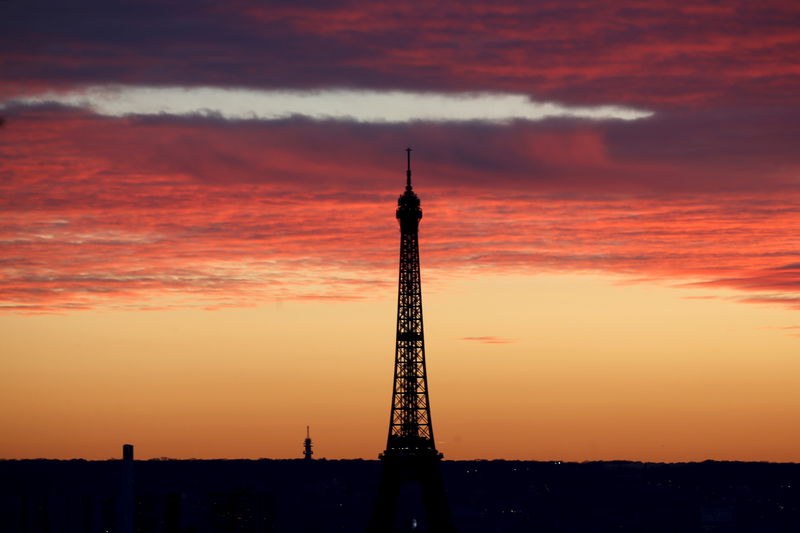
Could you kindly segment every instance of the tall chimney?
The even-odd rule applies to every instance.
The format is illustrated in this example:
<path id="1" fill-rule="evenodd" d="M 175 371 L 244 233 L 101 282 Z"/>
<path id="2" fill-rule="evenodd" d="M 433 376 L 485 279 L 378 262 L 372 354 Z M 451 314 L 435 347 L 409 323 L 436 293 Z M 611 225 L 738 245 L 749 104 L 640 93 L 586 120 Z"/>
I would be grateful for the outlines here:
<path id="1" fill-rule="evenodd" d="M 124 444 L 122 461 L 121 465 L 117 521 L 117 530 L 121 533 L 134 533 L 135 529 L 134 525 L 135 517 L 135 489 L 134 466 L 134 446 L 131 444 Z"/>

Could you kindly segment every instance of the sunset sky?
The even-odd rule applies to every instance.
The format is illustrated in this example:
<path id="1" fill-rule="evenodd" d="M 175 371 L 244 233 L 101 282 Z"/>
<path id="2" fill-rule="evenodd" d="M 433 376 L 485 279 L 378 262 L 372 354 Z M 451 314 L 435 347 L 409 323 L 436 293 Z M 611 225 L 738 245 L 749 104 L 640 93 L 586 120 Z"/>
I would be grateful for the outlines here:
<path id="1" fill-rule="evenodd" d="M 422 200 L 421 261 L 432 416 L 438 447 L 448 459 L 628 460 L 800 460 L 800 2 L 736 2 L 612 1 L 470 2 L 52 1 L 0 3 L 0 429 L 0 458 L 119 457 L 123 442 L 136 444 L 137 458 L 297 458 L 309 424 L 318 457 L 375 459 L 386 443 L 392 377 L 399 235 L 394 209 L 405 182 L 405 146 L 413 147 L 414 188 Z"/>

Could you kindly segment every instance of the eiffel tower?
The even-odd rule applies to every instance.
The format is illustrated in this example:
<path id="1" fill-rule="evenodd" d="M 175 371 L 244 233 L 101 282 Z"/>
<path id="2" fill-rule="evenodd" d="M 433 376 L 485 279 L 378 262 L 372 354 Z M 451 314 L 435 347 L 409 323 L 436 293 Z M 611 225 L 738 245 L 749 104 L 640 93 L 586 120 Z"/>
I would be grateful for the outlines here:
<path id="1" fill-rule="evenodd" d="M 368 528 L 368 533 L 395 533 L 415 531 L 431 533 L 455 533 L 442 481 L 439 464 L 443 455 L 436 450 L 431 419 L 425 358 L 418 237 L 418 228 L 422 213 L 420 201 L 411 186 L 411 149 L 407 148 L 406 190 L 399 198 L 396 213 L 401 232 L 395 361 L 391 411 L 386 451 L 380 455 L 382 470 L 375 504 Z"/>

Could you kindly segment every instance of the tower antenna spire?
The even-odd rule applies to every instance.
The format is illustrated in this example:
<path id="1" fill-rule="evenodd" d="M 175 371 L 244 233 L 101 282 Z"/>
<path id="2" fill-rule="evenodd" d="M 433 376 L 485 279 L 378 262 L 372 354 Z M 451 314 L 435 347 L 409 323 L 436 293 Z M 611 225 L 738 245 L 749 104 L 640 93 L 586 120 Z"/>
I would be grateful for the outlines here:
<path id="1" fill-rule="evenodd" d="M 410 190 L 411 188 L 411 153 L 412 149 L 409 147 L 410 148 L 406 148 L 407 156 L 407 172 L 406 170 L 407 183 L 406 188 Z"/>

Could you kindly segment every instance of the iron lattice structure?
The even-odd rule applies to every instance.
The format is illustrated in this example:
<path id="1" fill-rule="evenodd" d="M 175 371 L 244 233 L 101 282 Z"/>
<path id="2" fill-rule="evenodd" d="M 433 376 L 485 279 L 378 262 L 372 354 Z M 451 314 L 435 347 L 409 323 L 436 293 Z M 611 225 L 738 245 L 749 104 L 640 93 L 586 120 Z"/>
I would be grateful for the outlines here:
<path id="1" fill-rule="evenodd" d="M 374 508 L 368 527 L 368 533 L 394 533 L 411 530 L 432 533 L 455 533 L 439 468 L 442 455 L 436 449 L 430 411 L 425 353 L 418 237 L 418 229 L 422 214 L 420 201 L 411 186 L 410 149 L 407 149 L 406 189 L 399 198 L 396 213 L 401 232 L 395 360 L 392 398 L 387 448 L 380 456 L 383 466 Z M 409 496 L 408 487 L 413 485 L 416 496 Z"/>
<path id="2" fill-rule="evenodd" d="M 396 341 L 392 403 L 386 453 L 413 454 L 423 452 L 436 454 L 429 402 L 425 352 L 418 236 L 418 229 L 422 214 L 420 201 L 411 186 L 410 149 L 408 149 L 407 183 L 404 193 L 399 197 L 396 214 L 401 230 Z"/>

